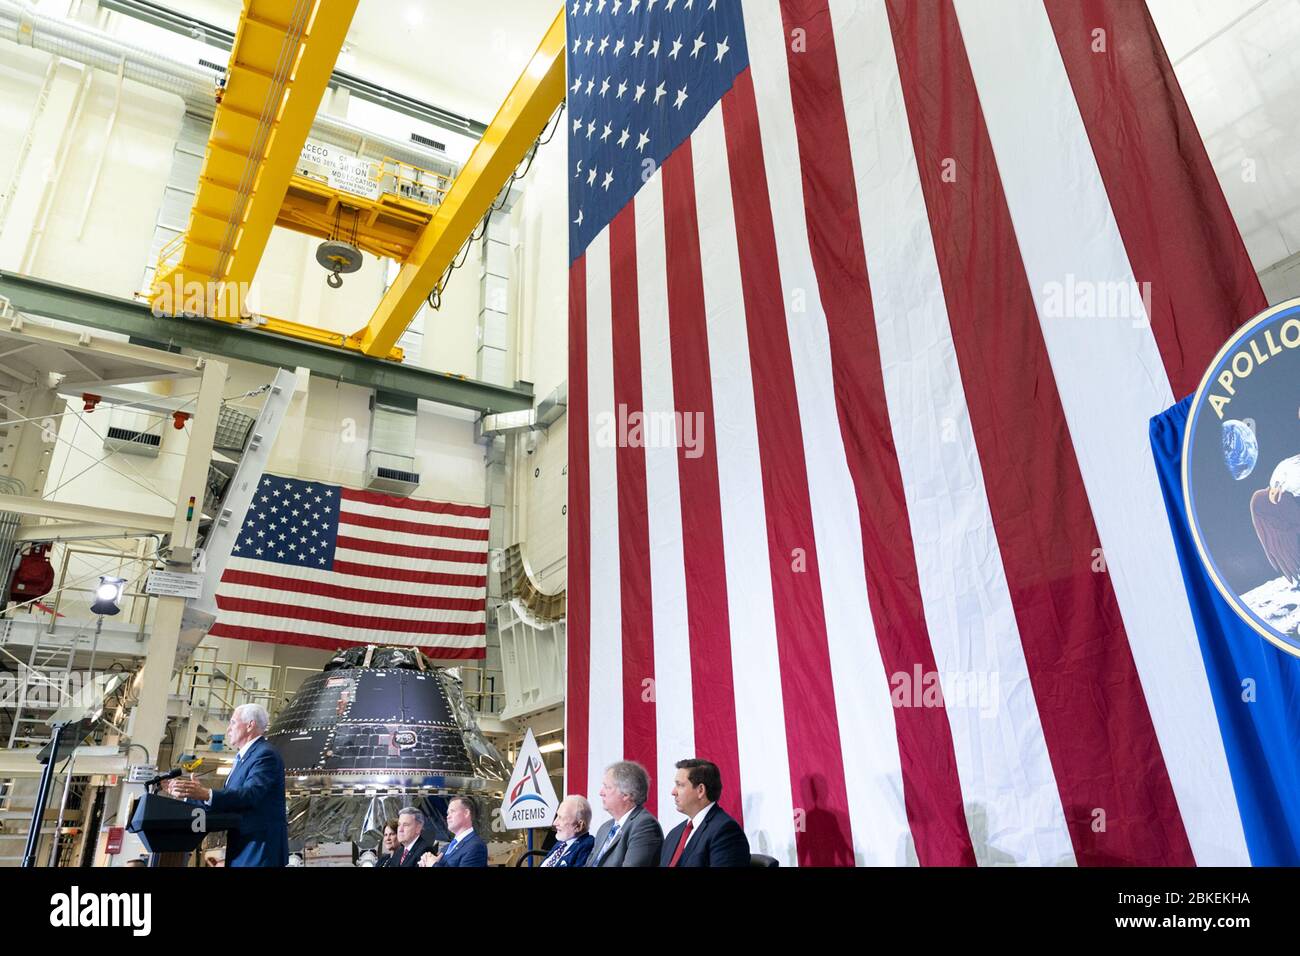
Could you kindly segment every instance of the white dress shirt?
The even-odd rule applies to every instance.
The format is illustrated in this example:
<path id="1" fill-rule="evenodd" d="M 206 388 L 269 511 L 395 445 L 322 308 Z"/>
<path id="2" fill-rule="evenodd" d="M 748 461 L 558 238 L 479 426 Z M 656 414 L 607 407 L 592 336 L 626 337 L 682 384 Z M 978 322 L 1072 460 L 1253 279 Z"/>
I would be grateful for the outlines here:
<path id="1" fill-rule="evenodd" d="M 687 835 L 686 841 L 683 845 L 683 852 L 690 839 L 698 831 L 707 814 L 717 804 L 713 803 L 709 803 L 695 814 L 691 819 L 691 827 L 690 831 Z"/>

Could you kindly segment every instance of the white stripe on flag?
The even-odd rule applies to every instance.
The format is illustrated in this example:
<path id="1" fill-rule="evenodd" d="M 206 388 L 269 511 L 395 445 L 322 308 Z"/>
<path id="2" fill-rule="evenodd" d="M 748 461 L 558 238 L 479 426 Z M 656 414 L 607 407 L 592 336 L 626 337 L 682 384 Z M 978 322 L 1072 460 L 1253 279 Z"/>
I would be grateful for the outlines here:
<path id="1" fill-rule="evenodd" d="M 888 16 L 883 0 L 867 0 L 865 6 L 833 0 L 831 10 L 888 406 L 904 486 L 927 625 L 939 671 L 966 807 L 978 806 L 987 819 L 970 822 L 972 833 L 987 831 L 989 838 L 974 845 L 979 863 L 989 863 L 992 852 L 1029 866 L 1074 863 L 1074 854 L 1031 685 L 987 496 L 953 341 L 901 87 Z"/>
<path id="2" fill-rule="evenodd" d="M 660 441 L 646 442 L 645 454 L 651 587 L 653 615 L 657 769 L 653 783 L 658 792 L 658 816 L 665 832 L 685 818 L 675 811 L 671 793 L 677 760 L 695 755 L 691 663 L 686 597 L 684 546 L 675 426 L 659 430 Z M 641 374 L 645 418 L 673 423 L 674 399 L 671 346 L 669 334 L 662 171 L 657 169 L 635 198 Z"/>
<path id="3" fill-rule="evenodd" d="M 489 528 L 490 518 L 441 513 L 388 505 L 376 504 L 354 499 L 345 499 L 343 503 L 344 510 L 361 514 L 388 519 L 420 523 L 435 526 L 479 529 L 484 530 Z"/>
<path id="4" fill-rule="evenodd" d="M 622 629 L 616 444 L 602 444 L 602 419 L 615 414 L 610 274 L 609 227 L 592 240 L 586 252 L 587 290 L 590 518 L 590 583 L 589 776 L 586 793 L 594 797 L 599 792 L 605 766 L 623 757 Z M 593 799 L 593 830 L 608 817 L 597 799 Z"/>
<path id="5" fill-rule="evenodd" d="M 276 563 L 235 556 L 227 564 L 227 572 L 240 571 L 282 577 L 288 579 L 368 590 L 374 593 L 374 601 L 382 603 L 384 594 L 422 595 L 431 597 L 476 600 L 485 600 L 486 587 L 465 587 L 429 584 L 347 574 L 327 570 L 298 567 L 287 568 Z"/>
<path id="6" fill-rule="evenodd" d="M 485 635 L 453 635 L 395 630 L 380 630 L 367 626 L 358 627 L 249 612 L 223 609 L 218 612 L 221 627 L 249 627 L 284 633 L 303 634 L 359 643 L 389 643 L 418 646 L 479 647 L 485 644 Z"/>
<path id="7" fill-rule="evenodd" d="M 276 605 L 291 603 L 340 613 L 424 622 L 434 621 L 464 623 L 482 623 L 487 618 L 484 610 L 473 611 L 415 607 L 387 604 L 378 599 L 350 600 L 304 593 L 295 594 L 291 590 L 235 584 L 227 584 L 220 589 L 219 596 L 269 602 Z"/>
<path id="8" fill-rule="evenodd" d="M 767 172 L 782 284 L 788 294 L 800 289 L 806 297 L 805 311 L 786 310 L 807 473 L 855 858 L 861 865 L 915 864 L 906 812 L 898 741 L 888 679 L 868 602 L 861 524 L 856 492 L 845 454 L 835 396 L 829 336 L 811 257 L 785 48 L 785 33 L 778 4 L 751 4 L 746 7 L 746 31 Z"/>
<path id="9" fill-rule="evenodd" d="M 340 522 L 337 535 L 398 546 L 445 550 L 474 554 L 488 555 L 488 540 L 469 540 L 390 530 Z M 319 539 L 308 537 L 309 542 L 314 544 Z M 483 565 L 480 565 L 480 573 L 483 573 Z"/>
<path id="10" fill-rule="evenodd" d="M 1148 436 L 1148 420 L 1175 401 L 1141 302 L 1123 317 L 1071 317 L 1051 314 L 1052 302 L 1067 281 L 1121 284 L 1132 289 L 1136 282 L 1042 0 L 956 0 L 957 14 L 1062 402 L 1147 703 L 1195 858 L 1201 866 L 1250 863 L 1222 741 L 1156 476 Z"/>
<path id="11" fill-rule="evenodd" d="M 730 189 L 719 185 L 730 183 L 721 103 L 710 112 L 691 136 L 717 444 L 720 499 L 732 646 L 738 748 L 743 790 L 743 820 L 753 851 L 775 856 L 783 867 L 797 865 L 792 795 L 774 614 L 763 487 L 736 230 Z"/>
<path id="12" fill-rule="evenodd" d="M 356 563 L 381 568 L 414 571 L 421 573 L 433 573 L 476 577 L 481 578 L 487 574 L 486 564 L 478 563 L 465 563 L 412 558 L 369 551 L 355 550 L 345 547 L 337 547 L 334 560 Z"/>

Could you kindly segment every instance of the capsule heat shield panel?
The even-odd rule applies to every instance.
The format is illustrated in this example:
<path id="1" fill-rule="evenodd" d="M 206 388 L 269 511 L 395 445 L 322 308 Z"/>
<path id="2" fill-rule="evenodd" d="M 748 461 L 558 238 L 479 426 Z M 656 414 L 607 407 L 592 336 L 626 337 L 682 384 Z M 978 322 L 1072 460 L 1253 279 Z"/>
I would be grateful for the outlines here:
<path id="1" fill-rule="evenodd" d="M 412 670 L 347 668 L 327 671 L 306 680 L 278 718 L 267 737 L 285 760 L 287 774 L 372 774 L 471 775 L 472 764 L 437 672 Z"/>

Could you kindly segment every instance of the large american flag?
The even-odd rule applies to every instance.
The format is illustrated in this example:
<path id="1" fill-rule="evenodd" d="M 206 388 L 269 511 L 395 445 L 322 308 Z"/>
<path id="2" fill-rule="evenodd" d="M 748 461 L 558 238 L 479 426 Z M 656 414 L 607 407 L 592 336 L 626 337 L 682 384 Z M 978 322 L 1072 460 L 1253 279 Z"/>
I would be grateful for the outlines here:
<path id="1" fill-rule="evenodd" d="M 332 649 L 353 644 L 411 645 L 436 658 L 482 658 L 485 654 L 485 607 L 489 514 L 488 507 L 408 499 L 316 481 L 263 474 L 215 596 L 219 615 L 209 634 L 213 636 Z"/>
<path id="2" fill-rule="evenodd" d="M 570 268 L 568 790 L 596 794 L 605 764 L 624 757 L 641 761 L 654 777 L 650 808 L 671 827 L 673 762 L 688 755 L 714 759 L 724 774 L 723 805 L 744 824 L 753 848 L 789 864 L 1246 864 L 1242 825 L 1148 443 L 1148 419 L 1191 391 L 1219 344 L 1265 301 L 1145 3 L 1116 0 L 578 0 L 567 7 Z"/>

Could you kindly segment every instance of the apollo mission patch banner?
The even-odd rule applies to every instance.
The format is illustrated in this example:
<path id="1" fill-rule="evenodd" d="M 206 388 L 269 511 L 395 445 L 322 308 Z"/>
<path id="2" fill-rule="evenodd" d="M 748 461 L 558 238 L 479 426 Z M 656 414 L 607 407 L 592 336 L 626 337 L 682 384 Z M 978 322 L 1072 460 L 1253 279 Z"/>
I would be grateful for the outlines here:
<path id="1" fill-rule="evenodd" d="M 1188 517 L 1200 558 L 1221 594 L 1257 634 L 1289 653 L 1300 657 L 1300 298 L 1273 307 L 1240 328 L 1212 362 L 1190 408 L 1183 460 L 1183 483 Z"/>

